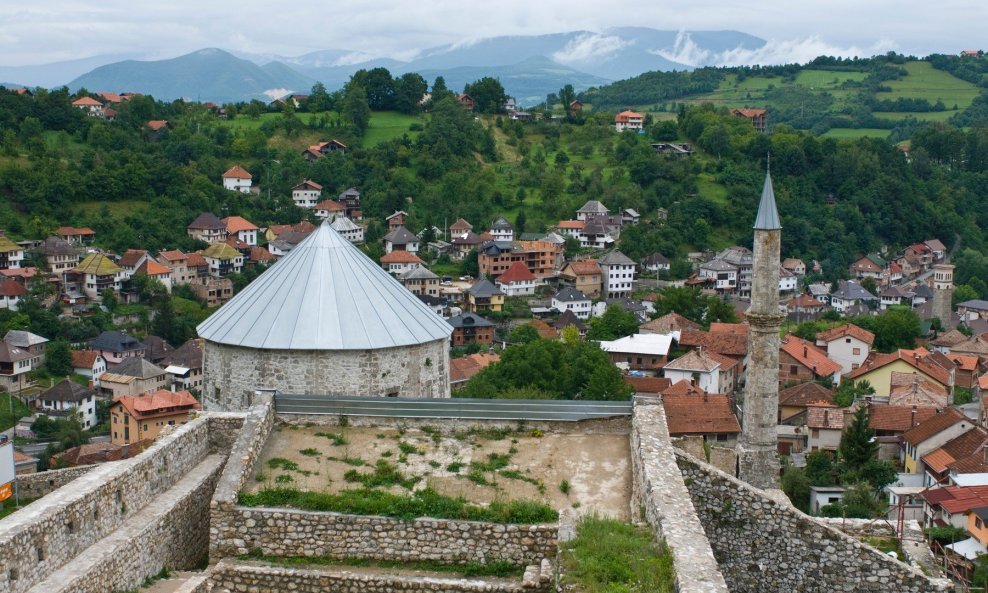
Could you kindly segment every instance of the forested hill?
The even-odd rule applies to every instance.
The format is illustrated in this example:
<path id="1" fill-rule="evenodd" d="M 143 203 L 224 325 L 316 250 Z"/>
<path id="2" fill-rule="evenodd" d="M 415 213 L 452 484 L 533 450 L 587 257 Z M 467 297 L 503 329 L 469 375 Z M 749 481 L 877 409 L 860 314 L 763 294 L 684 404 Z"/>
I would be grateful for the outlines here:
<path id="1" fill-rule="evenodd" d="M 700 68 L 691 72 L 652 72 L 580 93 L 580 99 L 598 109 L 623 109 L 631 105 L 644 112 L 676 112 L 679 105 L 710 103 L 719 107 L 748 107 L 767 108 L 772 124 L 782 123 L 821 134 L 831 131 L 834 136 L 869 136 L 905 140 L 918 127 L 930 122 L 948 122 L 961 127 L 988 122 L 988 58 L 936 54 L 922 59 L 893 54 L 865 59 L 818 58 L 805 65 L 761 66 L 726 68 Z"/>
<path id="2" fill-rule="evenodd" d="M 291 204 L 290 187 L 307 178 L 323 185 L 326 198 L 353 186 L 361 190 L 370 253 L 384 231 L 384 217 L 399 209 L 410 212 L 410 230 L 444 226 L 462 216 L 481 230 L 499 215 L 519 224 L 518 232 L 543 232 L 591 199 L 601 201 L 613 212 L 630 207 L 644 214 L 642 224 L 624 230 L 619 247 L 634 259 L 658 251 L 672 258 L 681 272 L 687 252 L 750 243 L 753 219 L 769 153 L 783 225 L 783 255 L 821 261 L 830 280 L 846 274 L 847 264 L 866 252 L 890 250 L 935 236 L 950 246 L 961 236 L 963 249 L 955 259 L 958 281 L 987 298 L 988 202 L 988 130 L 976 126 L 966 130 L 940 125 L 915 129 L 908 157 L 893 144 L 873 139 L 837 140 L 778 126 L 770 135 L 756 132 L 747 121 L 711 107 L 685 107 L 678 119 L 654 123 L 648 135 L 614 133 L 612 113 L 593 113 L 550 121 L 524 122 L 497 115 L 471 114 L 439 87 L 426 113 L 385 93 L 365 74 L 345 92 L 330 94 L 316 87 L 308 104 L 267 113 L 260 104 L 227 105 L 227 120 L 198 104 L 139 97 L 114 107 L 120 114 L 113 122 L 82 115 L 65 91 L 39 92 L 34 98 L 0 90 L 0 227 L 15 239 L 42 239 L 60 225 L 88 226 L 97 231 L 98 243 L 114 250 L 196 247 L 184 229 L 201 211 L 244 216 L 259 226 L 296 222 L 310 215 Z M 222 190 L 220 174 L 235 163 L 249 170 L 261 191 L 255 196 Z M 650 142 L 684 140 L 698 147 L 693 158 L 678 159 L 656 155 Z M 349 150 L 310 162 L 301 157 L 306 146 L 333 138 L 341 140 Z M 175 128 L 154 136 L 144 125 L 151 119 L 168 119 Z M 475 99 L 496 88 L 492 81 L 477 81 Z M 425 84 L 402 75 L 402 86 Z M 668 209 L 668 221 L 657 220 L 658 208 Z"/>

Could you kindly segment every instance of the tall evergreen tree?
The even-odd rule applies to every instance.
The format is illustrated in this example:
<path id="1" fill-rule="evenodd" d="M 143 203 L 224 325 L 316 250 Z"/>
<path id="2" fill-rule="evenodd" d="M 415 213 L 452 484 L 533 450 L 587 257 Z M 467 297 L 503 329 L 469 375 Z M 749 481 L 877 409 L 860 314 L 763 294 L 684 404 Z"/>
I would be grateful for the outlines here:
<path id="1" fill-rule="evenodd" d="M 840 457 L 850 470 L 856 471 L 877 455 L 879 444 L 872 440 L 876 433 L 869 425 L 868 406 L 861 405 L 855 412 L 850 425 L 844 432 L 841 438 L 838 450 Z"/>

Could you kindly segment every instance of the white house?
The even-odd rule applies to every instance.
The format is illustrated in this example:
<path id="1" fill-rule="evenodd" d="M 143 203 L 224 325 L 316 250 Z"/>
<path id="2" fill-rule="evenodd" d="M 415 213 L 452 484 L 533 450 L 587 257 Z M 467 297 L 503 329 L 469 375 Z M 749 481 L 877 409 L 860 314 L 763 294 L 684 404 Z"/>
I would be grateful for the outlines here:
<path id="1" fill-rule="evenodd" d="M 419 249 L 420 239 L 403 226 L 399 226 L 384 237 L 386 255 L 394 251 L 407 251 L 415 254 Z"/>
<path id="2" fill-rule="evenodd" d="M 238 165 L 232 167 L 222 175 L 224 189 L 246 193 L 250 193 L 252 182 L 252 175 Z"/>
<path id="3" fill-rule="evenodd" d="M 364 241 L 364 227 L 356 223 L 345 217 L 338 217 L 331 223 L 331 227 L 346 239 L 352 243 L 361 245 Z"/>
<path id="4" fill-rule="evenodd" d="M 691 351 L 668 363 L 663 368 L 663 375 L 674 384 L 683 381 L 700 388 L 709 393 L 723 393 L 721 375 L 722 362 L 709 353 L 698 350 Z M 650 337 L 654 335 L 662 336 L 662 334 L 646 334 L 642 337 Z M 671 340 L 671 336 L 664 337 Z"/>
<path id="5" fill-rule="evenodd" d="M 496 284 L 506 296 L 519 296 L 534 295 L 537 279 L 535 275 L 520 261 L 516 261 L 503 273 L 496 280 Z"/>
<path id="6" fill-rule="evenodd" d="M 19 283 L 11 278 L 0 282 L 0 309 L 4 309 L 17 310 L 20 300 L 29 292 Z"/>
<path id="7" fill-rule="evenodd" d="M 10 239 L 0 234 L 0 269 L 17 269 L 21 268 L 25 256 L 23 248 Z"/>
<path id="8" fill-rule="evenodd" d="M 857 282 L 849 280 L 840 282 L 839 288 L 830 295 L 830 302 L 831 308 L 838 312 L 843 313 L 848 309 L 859 303 L 875 302 L 877 298 L 864 288 Z"/>
<path id="9" fill-rule="evenodd" d="M 617 132 L 621 132 L 625 130 L 643 130 L 644 115 L 630 110 L 626 110 L 615 115 L 615 128 Z"/>
<path id="10" fill-rule="evenodd" d="M 82 350 L 80 351 L 72 351 L 72 359 L 73 369 L 75 373 L 89 378 L 92 382 L 94 387 L 99 388 L 99 376 L 108 370 L 107 360 L 98 351 L 92 350 Z"/>
<path id="11" fill-rule="evenodd" d="M 592 299 L 582 292 L 572 287 L 565 287 L 556 293 L 551 299 L 551 307 L 562 313 L 566 311 L 571 311 L 578 319 L 585 320 L 590 319 Z"/>
<path id="12" fill-rule="evenodd" d="M 602 282 L 603 296 L 608 299 L 629 297 L 632 293 L 636 266 L 635 262 L 619 251 L 611 251 L 597 261 L 602 273 Z"/>
<path id="13" fill-rule="evenodd" d="M 600 349 L 608 353 L 612 361 L 617 365 L 627 368 L 654 370 L 662 367 L 665 363 L 673 341 L 673 336 L 665 334 L 635 334 L 610 341 L 603 341 L 599 343 Z"/>
<path id="14" fill-rule="evenodd" d="M 491 226 L 490 233 L 495 241 L 514 241 L 514 234 L 513 227 L 507 220 L 502 217 L 494 221 Z"/>
<path id="15" fill-rule="evenodd" d="M 259 228 L 251 222 L 240 216 L 230 216 L 221 220 L 226 226 L 227 236 L 236 238 L 251 246 L 256 246 L 258 243 L 258 234 Z"/>
<path id="16" fill-rule="evenodd" d="M 723 260 L 719 259 L 715 259 L 700 265 L 697 278 L 713 280 L 715 288 L 719 292 L 723 292 L 734 291 L 738 284 L 738 267 Z"/>
<path id="17" fill-rule="evenodd" d="M 779 287 L 780 292 L 784 293 L 787 292 L 795 292 L 798 285 L 798 280 L 796 274 L 785 268 L 780 266 Z"/>
<path id="18" fill-rule="evenodd" d="M 292 199 L 296 206 L 306 209 L 314 209 L 321 199 L 322 186 L 311 180 L 304 180 L 292 188 Z"/>
<path id="19" fill-rule="evenodd" d="M 37 405 L 42 411 L 55 415 L 67 415 L 78 412 L 83 428 L 91 428 L 98 424 L 96 410 L 96 396 L 94 390 L 80 385 L 68 379 L 63 380 L 44 392 L 34 396 Z"/>
<path id="20" fill-rule="evenodd" d="M 314 210 L 315 216 L 321 220 L 328 220 L 333 223 L 337 218 L 345 216 L 346 208 L 338 202 L 333 200 L 325 200 L 314 205 Z"/>
<path id="21" fill-rule="evenodd" d="M 846 374 L 862 365 L 870 353 L 870 348 L 875 338 L 874 334 L 853 324 L 846 324 L 817 334 L 816 344 L 826 350 L 828 358 L 841 365 L 842 369 L 842 374 Z"/>
<path id="22" fill-rule="evenodd" d="M 415 253 L 408 251 L 395 250 L 385 254 L 380 259 L 381 266 L 387 271 L 393 275 L 398 276 L 414 269 L 424 266 L 424 261 L 419 258 Z"/>

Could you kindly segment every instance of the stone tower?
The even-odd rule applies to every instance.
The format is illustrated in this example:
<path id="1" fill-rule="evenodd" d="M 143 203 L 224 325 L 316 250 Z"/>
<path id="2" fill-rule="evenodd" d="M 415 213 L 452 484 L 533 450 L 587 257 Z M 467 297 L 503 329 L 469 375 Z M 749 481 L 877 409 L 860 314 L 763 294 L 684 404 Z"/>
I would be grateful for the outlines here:
<path id="1" fill-rule="evenodd" d="M 753 270 L 751 304 L 747 314 L 749 326 L 749 361 L 743 407 L 743 427 L 738 449 L 739 478 L 758 488 L 779 488 L 779 461 L 777 451 L 777 430 L 780 329 L 784 316 L 779 309 L 779 282 L 781 227 L 770 174 L 767 172 L 754 227 Z"/>
<path id="2" fill-rule="evenodd" d="M 953 278 L 954 265 L 943 263 L 933 265 L 933 298 L 932 311 L 933 317 L 939 319 L 944 330 L 948 328 L 951 320 L 952 308 Z"/>

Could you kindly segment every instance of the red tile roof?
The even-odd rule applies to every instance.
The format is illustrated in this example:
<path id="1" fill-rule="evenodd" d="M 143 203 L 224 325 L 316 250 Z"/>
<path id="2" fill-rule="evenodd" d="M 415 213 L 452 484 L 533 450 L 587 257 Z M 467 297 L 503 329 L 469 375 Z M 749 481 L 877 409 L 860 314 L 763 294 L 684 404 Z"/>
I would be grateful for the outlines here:
<path id="1" fill-rule="evenodd" d="M 158 263 L 152 259 L 149 258 L 142 263 L 135 271 L 135 275 L 142 275 L 140 274 L 151 276 L 170 275 L 172 270 L 165 266 Z"/>
<path id="2" fill-rule="evenodd" d="M 978 369 L 979 358 L 975 356 L 954 354 L 948 354 L 947 356 L 956 366 L 958 368 L 965 371 L 974 372 Z"/>
<path id="3" fill-rule="evenodd" d="M 467 381 L 487 366 L 500 360 L 499 354 L 482 353 L 479 353 L 457 358 L 450 359 L 450 379 L 453 384 L 457 384 Z"/>
<path id="4" fill-rule="evenodd" d="M 670 379 L 663 377 L 646 377 L 624 376 L 624 381 L 632 387 L 637 394 L 659 394 L 664 390 L 670 388 L 672 384 Z"/>
<path id="5" fill-rule="evenodd" d="M 871 404 L 869 408 L 869 427 L 877 431 L 894 432 L 903 433 L 917 426 L 923 422 L 937 415 L 937 409 L 933 407 L 913 406 L 879 405 Z"/>
<path id="6" fill-rule="evenodd" d="M 159 258 L 172 262 L 177 261 L 185 260 L 188 256 L 180 250 L 171 250 L 169 251 L 163 251 L 159 252 Z"/>
<path id="7" fill-rule="evenodd" d="M 125 267 L 134 267 L 141 258 L 148 254 L 147 251 L 139 249 L 128 249 L 120 258 L 118 262 L 119 265 Z"/>
<path id="8" fill-rule="evenodd" d="M 93 350 L 83 350 L 79 351 L 71 351 L 73 369 L 74 368 L 86 368 L 91 369 L 97 358 L 101 354 L 97 351 Z"/>
<path id="9" fill-rule="evenodd" d="M 225 172 L 222 176 L 225 179 L 229 178 L 242 179 L 252 179 L 251 174 L 237 164 Z"/>
<path id="10" fill-rule="evenodd" d="M 801 338 L 790 335 L 783 339 L 781 349 L 802 365 L 810 370 L 817 376 L 823 377 L 832 375 L 842 370 L 841 365 L 828 358 L 826 353 L 810 342 Z"/>
<path id="11" fill-rule="evenodd" d="M 857 339 L 869 345 L 873 343 L 875 337 L 873 333 L 853 324 L 845 324 L 817 334 L 817 340 L 828 342 L 849 336 Z"/>
<path id="12" fill-rule="evenodd" d="M 922 457 L 923 462 L 937 473 L 941 473 L 961 459 L 966 460 L 976 453 L 980 453 L 988 441 L 988 429 L 978 426 L 946 443 L 941 447 Z M 982 452 L 978 461 L 983 463 L 984 457 Z"/>
<path id="13" fill-rule="evenodd" d="M 595 259 L 587 259 L 585 260 L 575 261 L 569 262 L 569 266 L 575 275 L 601 275 L 601 269 Z"/>
<path id="14" fill-rule="evenodd" d="M 90 97 L 86 96 L 78 99 L 72 102 L 72 106 L 102 106 L 102 103 Z"/>
<path id="15" fill-rule="evenodd" d="M 675 312 L 671 312 L 667 314 L 640 325 L 640 329 L 644 329 L 660 333 L 667 334 L 676 331 L 696 331 L 700 329 L 700 325 L 690 320 Z"/>
<path id="16" fill-rule="evenodd" d="M 173 392 L 165 390 L 160 390 L 152 393 L 135 396 L 122 396 L 115 399 L 114 404 L 120 403 L 133 416 L 139 420 L 151 417 L 201 409 L 201 404 L 187 391 L 179 391 Z"/>
<path id="17" fill-rule="evenodd" d="M 69 226 L 63 226 L 56 229 L 55 234 L 63 237 L 70 236 L 95 235 L 95 231 L 87 227 L 77 228 Z"/>
<path id="18" fill-rule="evenodd" d="M 860 367 L 847 374 L 846 378 L 854 380 L 874 370 L 900 360 L 907 363 L 936 381 L 944 385 L 948 385 L 950 379 L 949 372 L 938 365 L 925 359 L 926 350 L 907 350 L 901 349 L 894 353 L 882 354 L 872 353 Z"/>
<path id="19" fill-rule="evenodd" d="M 693 347 L 700 346 L 709 351 L 733 357 L 744 357 L 747 353 L 747 336 L 728 333 L 718 333 L 685 331 L 681 333 L 680 345 L 686 347 Z"/>
<path id="20" fill-rule="evenodd" d="M 164 128 L 172 126 L 168 120 L 150 120 L 146 125 L 150 130 L 155 131 L 159 131 Z"/>
<path id="21" fill-rule="evenodd" d="M 208 266 L 208 263 L 205 259 L 199 252 L 194 252 L 187 254 L 187 266 L 192 267 Z"/>
<path id="22" fill-rule="evenodd" d="M 914 446 L 918 445 L 930 438 L 953 426 L 963 422 L 967 422 L 973 426 L 975 424 L 960 412 L 953 408 L 947 408 L 935 416 L 923 422 L 906 432 L 903 436 L 904 441 Z"/>
<path id="23" fill-rule="evenodd" d="M 345 207 L 340 203 L 330 199 L 328 199 L 318 203 L 314 208 L 316 210 L 324 210 L 330 212 L 336 212 L 345 211 Z"/>
<path id="24" fill-rule="evenodd" d="M 272 261 L 276 259 L 268 250 L 258 246 L 252 246 L 250 249 L 250 261 L 261 263 L 260 262 Z"/>
<path id="25" fill-rule="evenodd" d="M 379 261 L 383 264 L 400 263 L 408 264 L 415 263 L 424 264 L 423 260 L 413 253 L 409 251 L 400 250 L 396 250 L 381 257 Z"/>
<path id="26" fill-rule="evenodd" d="M 506 284 L 514 282 L 528 282 L 537 280 L 535 275 L 531 273 L 524 263 L 516 261 L 503 273 L 495 279 L 497 283 Z"/>
<path id="27" fill-rule="evenodd" d="M 29 292 L 19 283 L 12 279 L 8 279 L 0 283 L 0 297 L 4 297 L 11 298 L 23 296 Z"/>
<path id="28" fill-rule="evenodd" d="M 723 334 L 727 334 L 743 336 L 748 336 L 748 324 L 712 322 L 709 328 L 709 333 Z"/>
<path id="29" fill-rule="evenodd" d="M 732 410 L 731 404 L 727 396 L 719 395 L 663 395 L 662 399 L 670 435 L 697 434 L 737 434 L 741 432 L 740 425 Z"/>
<path id="30" fill-rule="evenodd" d="M 937 505 L 950 514 L 964 513 L 976 508 L 988 506 L 988 486 L 949 486 L 949 487 L 930 489 L 920 494 L 930 505 Z"/>
<path id="31" fill-rule="evenodd" d="M 224 224 L 225 222 L 227 233 L 236 233 L 241 231 L 258 230 L 258 227 L 244 218 L 239 216 L 232 216 L 221 219 Z"/>
<path id="32" fill-rule="evenodd" d="M 535 328 L 541 338 L 554 340 L 559 338 L 559 332 L 553 327 L 544 321 L 539 319 L 534 319 L 525 324 Z"/>
<path id="33" fill-rule="evenodd" d="M 779 401 L 780 405 L 796 407 L 804 407 L 809 405 L 822 403 L 828 405 L 836 405 L 833 399 L 833 392 L 817 383 L 811 382 L 807 382 L 790 387 L 779 392 Z"/>
<path id="34" fill-rule="evenodd" d="M 699 387 L 691 384 L 689 381 L 681 380 L 661 391 L 661 395 L 668 396 L 697 396 L 706 395 L 706 391 Z"/>
<path id="35" fill-rule="evenodd" d="M 557 228 L 562 229 L 567 229 L 582 230 L 585 226 L 585 221 L 577 220 L 563 220 L 558 222 Z"/>
<path id="36" fill-rule="evenodd" d="M 843 430 L 844 426 L 844 411 L 835 405 L 819 405 L 807 406 L 806 426 L 810 428 L 838 430 Z"/>

